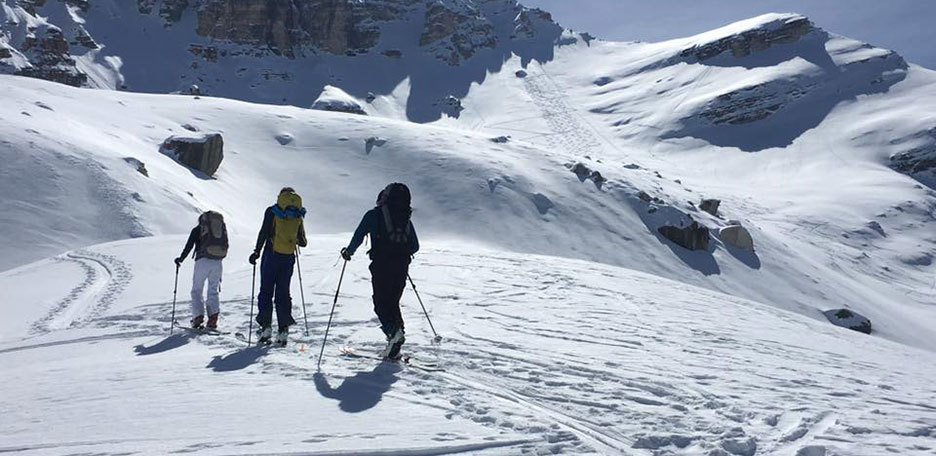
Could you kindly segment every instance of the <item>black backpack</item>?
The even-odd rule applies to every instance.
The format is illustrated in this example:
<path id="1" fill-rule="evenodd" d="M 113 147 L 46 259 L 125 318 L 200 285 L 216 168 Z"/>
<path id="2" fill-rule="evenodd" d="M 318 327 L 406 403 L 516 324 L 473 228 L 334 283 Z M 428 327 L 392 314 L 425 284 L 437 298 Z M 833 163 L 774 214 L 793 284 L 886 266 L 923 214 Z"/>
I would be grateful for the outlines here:
<path id="1" fill-rule="evenodd" d="M 412 211 L 410 206 L 411 202 L 411 195 L 409 190 L 403 183 L 393 183 L 383 190 L 378 199 L 378 207 L 380 219 L 377 236 L 373 239 L 373 245 L 372 256 L 386 258 L 410 258 L 410 237 L 412 230 L 410 219 Z"/>
<path id="2" fill-rule="evenodd" d="M 219 260 L 223 259 L 227 256 L 229 246 L 227 230 L 223 217 L 220 213 L 209 211 L 202 214 L 199 218 L 199 249 L 197 253 L 197 257 Z"/>

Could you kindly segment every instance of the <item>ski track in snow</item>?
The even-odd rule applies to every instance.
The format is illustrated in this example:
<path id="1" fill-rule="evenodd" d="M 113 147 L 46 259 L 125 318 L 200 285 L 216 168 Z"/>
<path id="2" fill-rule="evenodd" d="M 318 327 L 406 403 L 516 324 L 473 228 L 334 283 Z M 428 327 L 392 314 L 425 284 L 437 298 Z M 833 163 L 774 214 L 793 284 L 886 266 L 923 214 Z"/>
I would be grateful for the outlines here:
<path id="1" fill-rule="evenodd" d="M 924 454 L 933 447 L 923 443 L 935 431 L 936 411 L 926 402 L 936 391 L 879 365 L 818 346 L 791 344 L 759 326 L 759 319 L 769 318 L 788 326 L 800 324 L 796 317 L 774 309 L 704 292 L 693 300 L 679 293 L 692 288 L 649 277 L 619 277 L 603 265 L 564 264 L 544 266 L 539 260 L 485 256 L 447 251 L 432 255 L 445 260 L 419 266 L 419 273 L 437 278 L 420 288 L 445 339 L 440 346 L 422 342 L 429 331 L 409 290 L 403 305 L 412 336 L 407 348 L 419 360 L 440 363 L 445 373 L 402 368 L 399 382 L 384 395 L 422 406 L 442 408 L 450 418 L 456 416 L 508 433 L 528 434 L 531 439 L 356 453 L 361 454 L 444 454 L 501 448 L 493 454 L 547 453 L 554 454 L 761 454 L 818 455 L 853 450 Z M 164 333 L 171 302 L 148 304 L 120 314 L 102 315 L 131 275 L 117 258 L 84 251 L 66 257 L 87 265 L 88 279 L 46 319 L 43 328 L 120 325 L 128 336 Z M 342 344 L 376 352 L 381 345 L 373 341 L 373 321 L 342 316 L 349 302 L 366 301 L 369 286 L 363 269 L 347 277 L 323 362 L 325 375 L 338 378 L 373 369 L 375 361 L 340 357 L 337 350 Z M 271 349 L 250 367 L 261 374 L 314 381 L 316 356 L 327 316 L 327 306 L 309 306 L 310 338 L 296 334 L 289 349 Z M 244 344 L 231 335 L 195 339 L 224 358 L 242 353 Z M 222 301 L 225 315 L 247 315 L 251 301 L 243 297 Z M 310 302 L 327 297 L 329 292 L 306 289 Z M 822 369 L 801 370 L 798 363 L 808 358 Z M 662 297 L 645 292 L 648 288 L 664 290 Z M 329 263 L 305 258 L 303 264 Z"/>
<path id="2" fill-rule="evenodd" d="M 125 263 L 113 256 L 80 249 L 57 258 L 57 261 L 76 263 L 85 273 L 85 280 L 73 288 L 64 299 L 54 306 L 45 317 L 32 324 L 33 333 L 45 333 L 50 331 L 84 326 L 105 313 L 128 285 L 132 277 L 131 270 Z"/>

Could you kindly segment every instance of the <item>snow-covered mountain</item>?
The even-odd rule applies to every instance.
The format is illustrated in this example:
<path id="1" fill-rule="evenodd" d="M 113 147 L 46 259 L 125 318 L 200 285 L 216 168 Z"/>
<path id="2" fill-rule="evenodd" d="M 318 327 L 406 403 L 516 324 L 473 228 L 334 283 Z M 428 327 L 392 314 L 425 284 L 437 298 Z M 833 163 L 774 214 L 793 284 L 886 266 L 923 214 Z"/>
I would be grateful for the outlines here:
<path id="1" fill-rule="evenodd" d="M 0 353 L 15 381 L 4 389 L 5 432 L 0 449 L 56 453 L 78 444 L 99 452 L 123 452 L 140 445 L 152 453 L 189 450 L 208 453 L 321 452 L 336 454 L 558 453 L 573 454 L 929 454 L 934 389 L 925 381 L 936 369 L 936 282 L 936 73 L 904 61 L 897 53 L 829 33 L 798 14 L 768 14 L 693 37 L 660 43 L 614 43 L 559 28 L 548 14 L 510 1 L 52 1 L 1 0 L 0 45 L 0 102 L 0 270 L 1 306 L 12 315 L 0 325 Z M 246 330 L 250 283 L 246 254 L 264 209 L 284 184 L 304 195 L 314 246 L 302 256 L 312 330 L 292 354 L 243 351 L 235 339 L 166 338 L 174 257 L 201 210 L 222 211 L 238 243 L 225 268 L 223 303 L 226 324 Z M 304 351 L 319 342 L 336 278 L 335 255 L 384 184 L 405 181 L 414 191 L 416 225 L 429 250 L 414 263 L 413 272 L 447 341 L 440 347 L 414 336 L 413 350 L 446 366 L 445 374 L 401 371 L 354 372 L 368 364 L 334 357 L 338 343 L 367 347 L 373 336 L 363 261 L 355 260 L 339 314 L 336 343 L 326 354 L 327 376 L 311 376 L 316 354 Z M 170 440 L 157 423 L 189 409 L 188 391 L 198 403 L 243 395 L 259 374 L 264 401 L 303 391 L 282 413 L 293 418 L 314 409 L 328 426 L 303 425 L 272 438 L 272 421 L 250 432 L 252 404 L 228 403 L 216 411 L 186 414 L 186 427 L 224 436 L 223 445 L 189 432 L 180 443 L 138 443 L 138 439 Z M 183 165 L 166 140 L 210 135 L 223 136 L 223 160 L 212 176 Z M 92 398 L 94 417 L 115 409 L 135 423 L 123 434 L 89 424 L 49 438 L 41 426 L 74 424 Z M 872 337 L 830 326 L 822 311 L 842 308 L 858 311 L 873 321 Z M 99 368 L 65 386 L 55 374 L 68 367 L 33 360 L 65 358 Z M 407 320 L 420 335 L 419 309 L 407 301 Z M 171 371 L 205 387 L 171 386 Z M 129 383 L 111 393 L 112 381 L 97 382 L 100 372 Z M 401 418 L 412 416 L 404 433 L 384 424 Z M 53 394 L 37 396 L 33 385 L 39 377 Z M 137 414 L 168 401 L 168 413 Z M 680 243 L 672 241 L 688 226 L 699 226 Z M 234 421 L 214 423 L 215 412 Z"/>

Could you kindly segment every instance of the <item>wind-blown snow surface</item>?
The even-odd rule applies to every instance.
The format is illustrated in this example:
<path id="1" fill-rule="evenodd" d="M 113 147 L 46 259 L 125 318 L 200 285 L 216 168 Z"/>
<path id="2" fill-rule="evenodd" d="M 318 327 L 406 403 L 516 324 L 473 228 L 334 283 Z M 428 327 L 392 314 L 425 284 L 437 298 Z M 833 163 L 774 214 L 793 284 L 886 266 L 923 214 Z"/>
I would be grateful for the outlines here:
<path id="1" fill-rule="evenodd" d="M 425 362 L 436 362 L 446 370 L 432 373 L 366 359 L 340 358 L 337 350 L 342 344 L 376 352 L 379 331 L 371 310 L 367 263 L 356 258 L 348 267 L 320 373 L 314 369 L 339 271 L 335 248 L 348 239 L 344 236 L 316 237 L 302 256 L 310 335 L 295 334 L 287 349 L 248 348 L 231 336 L 193 338 L 184 333 L 167 336 L 171 302 L 172 268 L 164 253 L 182 244 L 183 236 L 140 239 L 92 247 L 0 274 L 0 285 L 10 299 L 34 304 L 8 309 L 0 350 L 4 376 L 0 433 L 0 452 L 39 454 L 94 453 L 303 454 L 701 454 L 778 455 L 932 454 L 936 419 L 936 359 L 932 353 L 865 336 L 771 307 L 621 268 L 580 261 L 429 243 L 411 270 L 443 343 L 430 345 L 431 332 L 411 291 L 403 297 L 410 352 Z M 233 259 L 247 254 L 250 239 L 237 237 L 222 289 L 222 324 L 227 330 L 247 330 L 251 266 Z M 181 291 L 176 318 L 185 319 L 188 299 Z M 189 262 L 183 267 L 179 286 L 185 291 L 192 270 Z M 50 288 L 21 287 L 22 283 L 51 283 Z M 30 328 L 15 327 L 10 320 L 34 322 Z"/>

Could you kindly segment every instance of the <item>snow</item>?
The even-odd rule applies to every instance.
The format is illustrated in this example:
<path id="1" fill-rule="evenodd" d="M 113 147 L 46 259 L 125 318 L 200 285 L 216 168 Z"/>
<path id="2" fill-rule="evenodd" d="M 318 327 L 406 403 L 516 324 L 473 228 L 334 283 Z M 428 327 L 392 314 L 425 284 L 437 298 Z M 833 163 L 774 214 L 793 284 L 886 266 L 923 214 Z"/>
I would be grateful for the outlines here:
<path id="1" fill-rule="evenodd" d="M 302 256 L 310 335 L 304 336 L 300 322 L 287 349 L 250 349 L 232 336 L 193 338 L 184 333 L 167 336 L 174 268 L 165 253 L 181 246 L 184 236 L 156 237 L 101 245 L 61 257 L 61 261 L 89 265 L 83 274 L 60 274 L 60 282 L 95 288 L 63 305 L 53 306 L 41 321 L 57 321 L 68 329 L 42 325 L 25 338 L 4 333 L 0 347 L 5 379 L 0 449 L 38 454 L 187 451 L 202 454 L 302 453 L 307 454 L 520 454 L 525 452 L 571 454 L 640 454 L 644 451 L 698 455 L 753 444 L 759 454 L 795 454 L 803 448 L 823 447 L 828 454 L 927 453 L 932 450 L 932 377 L 936 372 L 934 353 L 867 336 L 768 306 L 622 268 L 575 260 L 495 251 L 474 246 L 429 242 L 410 270 L 442 341 L 433 345 L 431 331 L 411 290 L 403 296 L 409 351 L 422 360 L 439 363 L 446 371 L 437 373 L 339 356 L 339 346 L 378 351 L 378 325 L 372 314 L 367 263 L 357 258 L 348 265 L 320 373 L 314 369 L 340 269 L 335 249 L 347 242 L 349 234 L 315 237 Z M 232 331 L 247 331 L 251 269 L 245 261 L 251 239 L 235 238 L 222 289 L 222 327 Z M 0 274 L 2 289 L 40 281 L 59 272 L 42 266 Z M 176 319 L 185 320 L 191 261 L 182 267 Z M 61 300 L 61 289 L 32 295 L 36 302 Z M 302 313 L 294 280 L 295 314 Z"/>
<path id="2" fill-rule="evenodd" d="M 799 15 L 767 15 L 694 37 L 651 44 L 589 41 L 567 31 L 547 54 L 536 43 L 503 56 L 483 51 L 460 67 L 438 66 L 406 48 L 400 61 L 370 55 L 273 62 L 265 71 L 304 74 L 302 92 L 288 81 L 252 86 L 269 60 L 236 57 L 201 75 L 248 73 L 242 79 L 198 81 L 209 97 L 78 89 L 13 76 L 0 76 L 0 206 L 1 374 L 0 452 L 36 453 L 375 454 L 928 454 L 933 451 L 936 351 L 934 296 L 936 191 L 888 167 L 892 155 L 926 144 L 936 119 L 936 73 L 910 64 L 889 51 L 817 30 L 796 41 L 738 58 L 727 52 L 700 63 L 677 57 L 688 48 L 800 19 Z M 253 270 L 246 262 L 264 209 L 287 184 L 305 198 L 311 244 L 302 257 L 310 335 L 294 332 L 290 348 L 269 351 L 247 348 L 233 337 L 168 336 L 175 259 L 201 210 L 222 212 L 233 240 L 222 287 L 222 327 L 246 332 Z M 349 266 L 320 372 L 314 368 L 340 269 L 337 253 L 381 188 L 397 180 L 413 189 L 416 224 L 425 247 L 410 271 L 444 341 L 433 346 L 429 328 L 410 290 L 404 299 L 409 351 L 446 369 L 441 374 L 338 356 L 341 344 L 374 351 L 380 349 L 365 260 L 357 257 Z M 171 57 L 195 41 L 190 12 L 167 31 L 156 17 L 137 17 L 134 4 L 99 3 L 86 15 L 52 2 L 45 10 L 56 25 L 82 19 L 106 48 L 80 56 L 96 86 L 170 93 L 193 83 L 182 75 L 187 59 Z M 217 132 L 224 136 L 224 161 L 212 179 L 192 172 L 158 150 L 167 137 Z M 688 224 L 690 217 L 715 231 L 740 221 L 753 237 L 754 253 L 728 247 L 713 236 L 709 251 L 688 252 L 657 235 L 657 227 Z M 217 92 L 276 102 L 295 91 L 289 102 L 307 107 L 323 93 L 365 105 L 366 116 L 214 98 Z M 868 336 L 831 325 L 822 312 L 842 307 L 870 317 L 875 331 Z M 176 320 L 187 320 L 190 260 L 180 276 Z M 145 40 L 146 52 L 108 36 L 142 33 L 167 38 Z M 3 2 L 5 17 L 21 18 L 20 33 L 37 20 Z M 697 209 L 703 198 L 721 199 L 720 218 Z M 166 56 L 161 74 L 145 72 L 147 56 Z M 464 108 L 440 118 L 449 98 Z M 293 280 L 294 316 L 301 313 L 297 280 Z M 740 122 L 713 122 L 741 113 Z"/>

